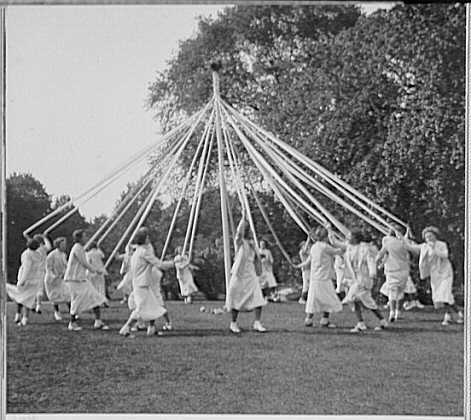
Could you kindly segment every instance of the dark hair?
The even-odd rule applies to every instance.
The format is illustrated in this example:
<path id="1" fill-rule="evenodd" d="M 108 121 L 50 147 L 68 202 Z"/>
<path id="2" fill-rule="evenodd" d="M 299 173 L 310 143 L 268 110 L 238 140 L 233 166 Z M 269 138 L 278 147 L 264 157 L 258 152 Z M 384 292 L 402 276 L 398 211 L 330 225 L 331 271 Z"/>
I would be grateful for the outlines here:
<path id="1" fill-rule="evenodd" d="M 59 237 L 55 239 L 54 240 L 53 242 L 54 248 L 58 248 L 61 243 L 66 241 L 66 238 L 64 237 Z"/>
<path id="2" fill-rule="evenodd" d="M 149 235 L 149 229 L 145 227 L 141 227 L 136 233 L 133 239 L 133 243 L 138 244 L 136 245 L 141 245 L 145 244 L 146 240 Z"/>
<path id="3" fill-rule="evenodd" d="M 78 229 L 80 230 L 75 230 L 72 235 L 74 244 L 75 243 L 77 243 L 81 242 L 82 238 L 83 238 L 84 232 L 82 229 Z"/>
<path id="4" fill-rule="evenodd" d="M 34 251 L 38 249 L 40 245 L 39 241 L 37 239 L 33 238 L 27 241 L 27 248 Z"/>
<path id="5" fill-rule="evenodd" d="M 92 241 L 89 246 L 89 249 L 92 249 L 97 248 L 97 243 L 96 241 Z"/>
<path id="6" fill-rule="evenodd" d="M 392 234 L 396 233 L 393 231 L 395 230 L 399 232 L 399 233 L 404 234 L 405 233 L 404 228 L 404 227 L 399 224 L 395 222 L 393 222 L 392 221 L 391 226 L 389 233 Z"/>
<path id="7" fill-rule="evenodd" d="M 363 231 L 362 234 L 362 238 L 363 242 L 369 243 L 373 241 L 372 235 L 367 231 Z"/>
<path id="8" fill-rule="evenodd" d="M 355 228 L 351 230 L 351 237 L 350 242 L 356 244 L 357 244 L 363 241 L 364 239 L 364 237 L 360 229 L 356 228 Z"/>
<path id="9" fill-rule="evenodd" d="M 326 240 L 328 237 L 328 232 L 326 228 L 322 226 L 318 226 L 315 230 L 314 235 L 315 240 L 318 241 L 326 241 Z"/>
<path id="10" fill-rule="evenodd" d="M 40 245 L 45 244 L 44 238 L 39 234 L 35 234 L 33 237 L 33 239 L 37 241 Z"/>

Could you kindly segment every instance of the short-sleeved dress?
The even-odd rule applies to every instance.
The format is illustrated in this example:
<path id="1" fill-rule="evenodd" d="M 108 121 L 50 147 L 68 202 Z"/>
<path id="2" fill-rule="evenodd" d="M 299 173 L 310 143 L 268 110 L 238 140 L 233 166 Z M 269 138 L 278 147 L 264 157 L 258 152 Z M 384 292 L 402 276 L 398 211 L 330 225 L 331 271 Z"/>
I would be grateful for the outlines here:
<path id="1" fill-rule="evenodd" d="M 387 252 L 387 257 L 384 264 L 384 271 L 386 280 L 381 288 L 380 292 L 388 296 L 389 300 L 399 300 L 403 298 L 408 278 L 410 274 L 410 265 L 409 252 L 401 239 L 391 236 L 387 236 L 383 238 L 382 245 Z"/>
<path id="2" fill-rule="evenodd" d="M 312 245 L 310 253 L 310 259 L 311 263 L 309 288 L 305 311 L 306 313 L 310 314 L 322 312 L 340 312 L 342 309 L 342 305 L 335 291 L 333 280 L 335 275 L 333 265 L 336 249 L 321 240 Z"/>
<path id="3" fill-rule="evenodd" d="M 71 299 L 70 294 L 70 290 L 68 286 L 64 281 L 64 277 L 67 266 L 67 258 L 65 253 L 56 248 L 47 256 L 46 263 L 45 290 L 49 301 L 56 303 L 70 302 Z"/>
<path id="4" fill-rule="evenodd" d="M 242 240 L 242 243 L 238 249 L 231 272 L 231 276 L 227 293 L 226 304 L 229 309 L 234 309 L 240 311 L 250 311 L 258 307 L 264 306 L 266 302 L 263 296 L 258 278 L 255 271 L 254 261 L 255 259 L 255 251 L 251 245 L 246 240 Z"/>

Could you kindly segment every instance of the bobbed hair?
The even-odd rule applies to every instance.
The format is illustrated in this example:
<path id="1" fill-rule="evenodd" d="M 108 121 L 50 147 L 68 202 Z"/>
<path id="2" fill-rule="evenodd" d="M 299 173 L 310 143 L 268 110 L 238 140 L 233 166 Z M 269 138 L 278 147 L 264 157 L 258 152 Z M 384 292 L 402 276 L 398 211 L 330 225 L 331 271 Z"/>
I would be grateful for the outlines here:
<path id="1" fill-rule="evenodd" d="M 38 249 L 40 245 L 39 241 L 34 238 L 27 240 L 27 248 L 34 251 Z"/>
<path id="2" fill-rule="evenodd" d="M 141 227 L 135 234 L 133 242 L 138 245 L 144 245 L 148 236 L 149 236 L 149 229 L 145 227 Z"/>

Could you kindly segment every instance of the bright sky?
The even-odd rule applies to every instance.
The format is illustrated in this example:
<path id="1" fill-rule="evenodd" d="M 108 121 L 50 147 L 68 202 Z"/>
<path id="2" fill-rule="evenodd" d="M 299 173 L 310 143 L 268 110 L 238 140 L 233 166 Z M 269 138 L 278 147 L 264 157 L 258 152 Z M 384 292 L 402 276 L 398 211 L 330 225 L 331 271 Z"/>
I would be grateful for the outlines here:
<path id="1" fill-rule="evenodd" d="M 29 172 L 43 183 L 49 193 L 54 195 L 67 194 L 74 196 L 84 191 L 137 151 L 157 140 L 159 125 L 144 107 L 148 84 L 153 81 L 158 70 L 164 70 L 167 61 L 178 48 L 178 43 L 195 33 L 197 15 L 215 15 L 223 6 L 207 5 L 105 6 L 8 6 L 7 14 L 7 172 Z M 127 181 L 136 179 L 144 169 L 129 176 L 81 208 L 86 217 L 90 217 L 110 211 Z M 369 12 L 386 4 L 376 3 L 366 6 Z"/>

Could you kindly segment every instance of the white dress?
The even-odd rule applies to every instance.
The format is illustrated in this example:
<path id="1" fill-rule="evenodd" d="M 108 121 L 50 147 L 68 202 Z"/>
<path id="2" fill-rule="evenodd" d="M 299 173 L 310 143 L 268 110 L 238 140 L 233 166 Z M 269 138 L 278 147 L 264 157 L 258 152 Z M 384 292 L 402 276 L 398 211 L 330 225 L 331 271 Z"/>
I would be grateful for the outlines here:
<path id="1" fill-rule="evenodd" d="M 154 254 L 152 247 L 148 245 L 139 245 L 131 257 L 130 268 L 133 289 L 128 301 L 129 306 L 132 311 L 131 316 L 132 319 L 141 319 L 144 321 L 149 321 L 158 319 L 167 312 L 160 290 L 160 282 L 162 275 L 159 267 L 164 268 L 168 265 L 170 268 L 173 264 L 160 261 Z"/>
<path id="2" fill-rule="evenodd" d="M 391 236 L 383 237 L 382 246 L 387 252 L 387 257 L 384 264 L 384 271 L 386 280 L 380 290 L 381 293 L 388 296 L 389 300 L 399 300 L 403 298 L 408 278 L 410 274 L 410 263 L 408 251 L 404 243 L 401 239 Z"/>
<path id="3" fill-rule="evenodd" d="M 64 276 L 67 266 L 67 258 L 65 253 L 56 248 L 47 256 L 46 263 L 45 287 L 47 296 L 50 302 L 56 303 L 70 302 L 70 290 L 68 286 L 64 281 Z"/>
<path id="4" fill-rule="evenodd" d="M 374 278 L 376 274 L 376 264 L 375 260 L 377 253 L 377 248 L 366 243 L 361 243 L 357 245 L 348 245 L 345 255 L 345 262 L 354 278 L 350 288 L 342 303 L 353 303 L 359 300 L 366 308 L 374 310 L 378 309 L 377 305 L 372 297 L 371 292 L 374 282 Z"/>
<path id="5" fill-rule="evenodd" d="M 105 269 L 104 265 L 103 260 L 105 256 L 101 249 L 94 248 L 86 253 L 88 263 L 96 269 L 103 270 Z M 98 292 L 104 296 L 106 296 L 105 279 L 104 274 L 100 273 L 94 273 L 88 272 L 87 274 L 88 278 Z"/>
<path id="6" fill-rule="evenodd" d="M 38 288 L 38 292 L 37 296 L 39 301 L 44 297 L 45 287 L 44 280 L 45 282 L 46 270 L 46 261 L 49 249 L 45 244 L 41 244 L 40 246 L 35 252 L 39 254 L 40 258 L 40 261 L 38 269 L 38 275 L 41 279 L 41 286 L 39 290 Z"/>
<path id="7" fill-rule="evenodd" d="M 70 288 L 71 298 L 71 307 L 70 312 L 72 316 L 90 310 L 107 302 L 106 297 L 97 291 L 90 281 L 87 278 L 87 270 L 92 268 L 87 261 L 85 252 L 83 246 L 75 242 L 70 253 L 64 278 Z"/>
<path id="8" fill-rule="evenodd" d="M 195 284 L 191 270 L 189 266 L 189 261 L 187 257 L 180 255 L 175 255 L 174 262 L 176 270 L 176 275 L 180 288 L 180 292 L 183 297 L 191 296 L 194 293 L 198 291 L 198 289 Z"/>
<path id="9" fill-rule="evenodd" d="M 306 313 L 311 314 L 321 312 L 340 312 L 342 309 L 342 305 L 336 294 L 333 281 L 335 275 L 333 265 L 334 256 L 337 250 L 325 242 L 319 241 L 312 245 L 310 253 L 311 266 L 310 275 L 310 281 L 308 294 L 305 311 Z"/>
<path id="10" fill-rule="evenodd" d="M 231 271 L 231 276 L 227 293 L 226 306 L 230 309 L 234 309 L 240 311 L 249 311 L 267 304 L 263 296 L 258 278 L 255 271 L 254 261 L 255 259 L 255 250 L 246 240 L 242 240 L 242 243 L 237 251 Z"/>
<path id="11" fill-rule="evenodd" d="M 277 286 L 277 283 L 273 273 L 273 257 L 271 251 L 267 249 L 260 249 L 260 253 L 262 265 L 262 273 L 259 279 L 262 290 L 264 288 L 273 288 Z"/>
<path id="12" fill-rule="evenodd" d="M 303 266 L 302 269 L 302 293 L 306 293 L 307 292 L 309 288 L 310 274 L 310 264 L 306 265 L 308 266 Z M 305 248 L 301 249 L 299 253 L 301 261 L 301 262 L 305 262 L 309 257 L 309 249 L 303 249 Z"/>
<path id="13" fill-rule="evenodd" d="M 420 244 L 419 268 L 421 280 L 430 277 L 432 293 L 432 300 L 435 305 L 443 303 L 454 304 L 455 302 L 452 292 L 453 280 L 453 271 L 451 263 L 448 257 L 448 248 L 446 243 L 442 241 L 437 241 L 433 244 L 424 243 Z"/>
<path id="14" fill-rule="evenodd" d="M 40 254 L 36 251 L 26 249 L 21 256 L 21 265 L 18 272 L 17 280 L 17 284 L 15 285 L 7 283 L 6 288 L 7 293 L 10 298 L 19 304 L 21 304 L 30 309 L 35 307 L 37 297 L 42 290 L 43 286 L 43 277 L 41 277 L 41 266 L 42 262 Z"/>
<path id="15" fill-rule="evenodd" d="M 125 295 L 129 296 L 132 291 L 132 279 L 130 271 L 130 261 L 131 257 L 128 253 L 124 257 L 120 270 L 120 273 L 123 277 L 120 283 L 118 284 L 117 289 L 121 291 Z"/>

